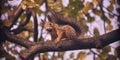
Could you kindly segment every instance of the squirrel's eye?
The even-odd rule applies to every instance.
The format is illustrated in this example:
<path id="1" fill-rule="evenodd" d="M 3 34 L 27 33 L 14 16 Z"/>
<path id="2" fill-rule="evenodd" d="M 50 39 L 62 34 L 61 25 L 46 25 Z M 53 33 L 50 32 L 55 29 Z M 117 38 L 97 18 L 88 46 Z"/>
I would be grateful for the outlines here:
<path id="1" fill-rule="evenodd" d="M 53 24 L 48 24 L 51 25 Z"/>

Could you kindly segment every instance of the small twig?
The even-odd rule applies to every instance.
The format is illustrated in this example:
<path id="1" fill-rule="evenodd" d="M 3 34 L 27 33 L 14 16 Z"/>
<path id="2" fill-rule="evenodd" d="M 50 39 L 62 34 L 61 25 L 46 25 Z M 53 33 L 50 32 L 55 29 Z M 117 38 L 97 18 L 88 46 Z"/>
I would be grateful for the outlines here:
<path id="1" fill-rule="evenodd" d="M 106 17 L 105 16 L 102 3 L 103 3 L 103 0 L 101 0 L 100 4 L 99 5 L 102 12 L 102 17 Z M 105 19 L 103 19 L 104 21 L 104 30 L 106 34 L 105 22 Z"/>
<path id="2" fill-rule="evenodd" d="M 34 19 L 34 42 L 37 42 L 38 38 L 38 23 L 36 14 L 32 9 L 32 15 Z"/>
<path id="3" fill-rule="evenodd" d="M 109 11 L 109 12 L 108 12 L 104 11 L 105 13 L 110 14 L 114 16 L 120 16 L 116 14 L 111 12 L 110 12 L 111 11 L 107 9 L 107 8 L 103 6 L 103 8 L 104 8 L 108 11 Z"/>
<path id="4" fill-rule="evenodd" d="M 44 20 L 46 20 L 48 11 L 48 4 L 47 0 L 44 0 L 45 4 L 46 12 L 45 11 L 45 16 Z"/>
<path id="5" fill-rule="evenodd" d="M 13 17 L 9 20 L 13 21 L 9 28 L 12 28 L 13 26 L 17 21 L 19 17 L 24 11 L 21 6 L 21 4 L 17 9 L 13 15 Z"/>

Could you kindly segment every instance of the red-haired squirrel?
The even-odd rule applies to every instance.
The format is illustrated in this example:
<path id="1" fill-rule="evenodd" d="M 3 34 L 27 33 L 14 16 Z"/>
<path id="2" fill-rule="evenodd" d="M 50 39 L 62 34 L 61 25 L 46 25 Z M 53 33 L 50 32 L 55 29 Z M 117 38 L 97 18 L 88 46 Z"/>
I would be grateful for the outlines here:
<path id="1" fill-rule="evenodd" d="M 41 20 L 42 22 L 41 23 L 44 28 L 51 34 L 52 40 L 55 40 L 55 43 L 57 43 L 61 40 L 65 38 L 66 40 L 66 38 L 70 40 L 70 39 L 74 38 L 78 38 L 79 36 L 79 38 L 83 36 L 84 32 L 84 30 L 82 26 L 76 19 L 72 18 L 66 18 L 64 17 L 60 14 L 55 12 L 51 12 L 51 14 L 52 15 L 48 16 L 48 21 L 47 22 L 43 20 Z"/>

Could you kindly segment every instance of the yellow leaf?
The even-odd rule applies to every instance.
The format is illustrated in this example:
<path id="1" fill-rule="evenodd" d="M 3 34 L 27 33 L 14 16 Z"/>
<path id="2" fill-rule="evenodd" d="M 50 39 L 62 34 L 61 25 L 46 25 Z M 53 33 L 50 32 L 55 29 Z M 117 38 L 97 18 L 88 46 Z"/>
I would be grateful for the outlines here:
<path id="1" fill-rule="evenodd" d="M 108 24 L 106 28 L 106 30 L 112 30 L 113 28 L 113 26 L 109 24 Z"/>
<path id="2" fill-rule="evenodd" d="M 39 7 L 39 3 L 38 5 L 34 0 L 25 0 L 21 3 L 22 9 L 26 10 L 24 9 L 30 8 Z"/>
<path id="3" fill-rule="evenodd" d="M 23 3 L 21 3 L 21 6 L 23 10 L 27 9 L 27 6 Z"/>
<path id="4" fill-rule="evenodd" d="M 114 8 L 112 4 L 106 8 L 111 12 L 112 12 Z"/>
<path id="5" fill-rule="evenodd" d="M 89 12 L 87 11 L 93 8 L 93 4 L 89 2 L 87 2 L 85 6 L 82 10 L 83 13 L 86 14 Z"/>
<path id="6" fill-rule="evenodd" d="M 50 6 L 50 10 L 51 9 L 58 12 L 62 10 L 63 8 L 62 1 L 61 0 L 57 0 L 55 3 L 54 0 L 48 0 L 48 5 Z"/>
<path id="7" fill-rule="evenodd" d="M 29 36 L 29 32 L 28 31 L 24 31 L 17 35 L 18 36 L 24 38 L 30 37 Z"/>
<path id="8" fill-rule="evenodd" d="M 84 60 L 87 55 L 87 53 L 83 52 L 79 52 L 78 56 L 77 54 L 77 59 L 75 60 Z"/>
<path id="9" fill-rule="evenodd" d="M 100 57 L 96 57 L 95 60 L 101 60 Z"/>
<path id="10" fill-rule="evenodd" d="M 33 26 L 33 22 L 31 21 L 25 26 L 29 29 L 31 29 Z"/>
<path id="11" fill-rule="evenodd" d="M 79 21 L 79 19 L 84 17 L 84 13 L 82 12 L 78 12 L 77 18 Z"/>
<path id="12" fill-rule="evenodd" d="M 114 16 L 110 14 L 109 15 L 110 18 L 114 18 Z"/>
<path id="13" fill-rule="evenodd" d="M 93 5 L 98 6 L 99 5 L 101 0 L 93 0 Z"/>

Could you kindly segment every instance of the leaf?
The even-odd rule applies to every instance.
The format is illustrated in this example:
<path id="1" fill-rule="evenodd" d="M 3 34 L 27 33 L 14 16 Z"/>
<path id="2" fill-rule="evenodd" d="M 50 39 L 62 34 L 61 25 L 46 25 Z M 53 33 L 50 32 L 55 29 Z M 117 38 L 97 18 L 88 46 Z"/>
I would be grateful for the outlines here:
<path id="1" fill-rule="evenodd" d="M 9 53 L 4 50 L 1 50 L 0 48 L 0 58 L 1 58 L 5 57 L 6 59 L 7 60 L 15 60 L 15 58 L 9 54 Z"/>
<path id="2" fill-rule="evenodd" d="M 108 53 L 101 53 L 100 56 L 101 56 L 101 60 L 106 60 L 108 56 Z"/>
<path id="3" fill-rule="evenodd" d="M 95 36 L 99 36 L 100 35 L 98 29 L 96 28 L 95 27 L 94 32 Z"/>
<path id="4" fill-rule="evenodd" d="M 110 24 L 109 23 L 106 27 L 106 30 L 112 30 L 113 28 L 114 27 Z"/>
<path id="5" fill-rule="evenodd" d="M 109 15 L 110 18 L 114 18 L 114 16 L 110 14 Z"/>
<path id="6" fill-rule="evenodd" d="M 30 19 L 30 22 L 25 26 L 29 29 L 31 29 L 33 27 L 33 23 Z"/>
<path id="7" fill-rule="evenodd" d="M 93 0 L 93 5 L 98 6 L 99 5 L 101 0 Z"/>
<path id="8" fill-rule="evenodd" d="M 101 58 L 100 57 L 96 57 L 95 60 L 101 60 Z"/>
<path id="9" fill-rule="evenodd" d="M 86 20 L 82 17 L 84 17 L 84 13 L 82 12 L 78 12 L 77 17 L 78 20 L 82 20 L 80 19 Z"/>
<path id="10" fill-rule="evenodd" d="M 115 56 L 120 58 L 120 46 L 116 47 L 118 48 L 115 48 L 114 52 Z"/>
<path id="11" fill-rule="evenodd" d="M 106 60 L 109 54 L 107 53 L 111 51 L 111 47 L 109 46 L 107 46 L 103 48 L 101 53 L 100 54 L 102 60 Z"/>
<path id="12" fill-rule="evenodd" d="M 65 52 L 58 52 L 58 57 L 60 57 L 60 58 L 64 56 Z"/>
<path id="13" fill-rule="evenodd" d="M 86 20 L 85 22 L 84 18 L 81 18 L 79 22 L 81 22 L 83 26 L 83 27 L 85 30 L 86 33 L 88 30 L 88 26 L 86 24 Z"/>
<path id="14" fill-rule="evenodd" d="M 55 56 L 51 59 L 54 60 L 58 60 L 58 58 L 59 57 Z"/>
<path id="15" fill-rule="evenodd" d="M 117 58 L 113 55 L 108 55 L 107 59 L 105 60 L 117 60 Z"/>
<path id="16" fill-rule="evenodd" d="M 76 60 L 84 60 L 87 55 L 87 53 L 83 52 L 79 52 L 77 56 Z"/>
<path id="17" fill-rule="evenodd" d="M 23 38 L 28 38 L 29 36 L 29 32 L 28 31 L 24 31 L 19 34 L 16 35 Z"/>
<path id="18" fill-rule="evenodd" d="M 107 53 L 111 51 L 111 47 L 109 46 L 107 46 L 102 49 L 104 53 Z"/>
<path id="19" fill-rule="evenodd" d="M 89 15 L 87 15 L 88 20 L 86 21 L 90 23 L 94 22 L 95 18 L 94 20 L 94 17 L 92 17 Z"/>
<path id="20" fill-rule="evenodd" d="M 101 17 L 102 17 L 102 11 L 100 10 L 93 9 L 93 12 L 97 15 Z"/>
<path id="21" fill-rule="evenodd" d="M 85 6 L 82 10 L 83 13 L 86 14 L 89 12 L 87 11 L 93 8 L 93 4 L 89 2 L 87 2 Z"/>
<path id="22" fill-rule="evenodd" d="M 55 3 L 54 0 L 48 0 L 48 6 L 50 6 L 50 9 L 56 11 L 57 12 L 62 11 L 63 7 L 62 2 L 61 0 L 57 0 Z"/>
<path id="23" fill-rule="evenodd" d="M 23 2 L 21 4 L 22 9 L 24 9 L 24 10 L 28 8 L 40 7 L 38 6 L 40 5 L 36 3 L 35 0 L 23 0 Z"/>
<path id="24" fill-rule="evenodd" d="M 25 22 L 26 18 L 25 14 L 21 14 L 20 19 L 21 19 L 20 22 L 21 23 Z"/>
<path id="25" fill-rule="evenodd" d="M 39 17 L 41 14 L 43 12 L 39 9 L 38 8 L 34 8 L 34 10 L 37 14 L 38 12 Z"/>
<path id="26" fill-rule="evenodd" d="M 103 21 L 105 21 L 109 26 L 111 23 L 111 21 L 107 18 L 109 17 L 103 16 L 102 17 Z"/>
<path id="27" fill-rule="evenodd" d="M 111 5 L 107 7 L 108 11 L 112 12 L 114 8 L 112 4 Z"/>

